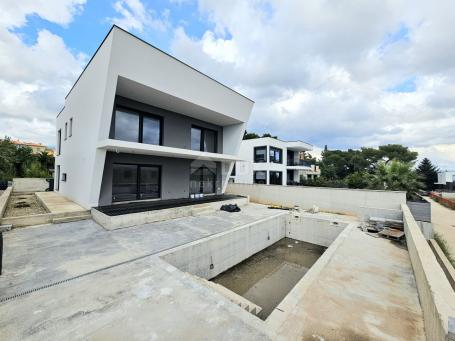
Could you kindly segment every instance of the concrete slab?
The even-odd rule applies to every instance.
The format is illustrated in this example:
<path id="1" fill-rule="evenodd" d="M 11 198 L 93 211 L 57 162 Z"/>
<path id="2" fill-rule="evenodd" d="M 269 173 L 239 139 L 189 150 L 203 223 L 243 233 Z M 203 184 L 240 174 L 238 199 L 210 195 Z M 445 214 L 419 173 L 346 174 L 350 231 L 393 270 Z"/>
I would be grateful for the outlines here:
<path id="1" fill-rule="evenodd" d="M 68 199 L 62 195 L 56 192 L 36 192 L 35 194 L 44 207 L 51 213 L 60 214 L 60 213 L 83 212 L 88 212 L 87 210 Z"/>
<path id="2" fill-rule="evenodd" d="M 294 297 L 288 295 L 288 300 L 293 301 L 293 308 L 283 312 L 286 316 L 279 318 L 283 321 L 279 326 L 275 325 L 275 338 L 283 340 L 294 339 L 309 340 L 425 340 L 423 317 L 409 255 L 406 249 L 391 241 L 371 236 L 354 227 L 338 247 L 328 263 L 302 295 L 298 292 L 294 292 Z M 279 306 L 283 311 L 284 305 Z"/>
<path id="3" fill-rule="evenodd" d="M 59 281 L 111 265 L 154 253 L 186 243 L 276 214 L 276 210 L 269 210 L 265 206 L 253 204 L 242 207 L 242 212 L 234 213 L 218 211 L 208 215 L 171 220 L 164 222 L 152 223 L 114 231 L 107 231 L 92 220 L 87 220 L 62 224 L 44 225 L 22 229 L 17 229 L 4 233 L 3 274 L 0 278 L 0 299 L 57 281 Z"/>

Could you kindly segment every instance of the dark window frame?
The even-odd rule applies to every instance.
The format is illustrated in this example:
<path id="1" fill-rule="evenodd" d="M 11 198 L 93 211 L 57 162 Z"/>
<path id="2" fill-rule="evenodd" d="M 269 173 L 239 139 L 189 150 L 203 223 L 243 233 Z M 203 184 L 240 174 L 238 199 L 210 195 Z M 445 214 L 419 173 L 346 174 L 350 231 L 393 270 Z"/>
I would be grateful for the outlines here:
<path id="1" fill-rule="evenodd" d="M 57 155 L 61 155 L 61 148 L 62 142 L 61 144 L 62 136 L 62 131 L 63 130 L 59 129 L 57 135 Z"/>
<path id="2" fill-rule="evenodd" d="M 283 172 L 281 171 L 269 171 L 269 184 L 272 185 L 283 185 Z M 281 183 L 277 184 L 278 183 L 272 183 L 271 178 L 272 180 L 272 173 L 279 173 L 280 175 Z"/>
<path id="3" fill-rule="evenodd" d="M 268 149 L 266 145 L 262 146 L 258 146 L 254 147 L 253 156 L 253 162 L 256 163 L 267 163 L 268 161 Z M 261 161 L 258 161 L 256 158 L 256 150 L 259 149 L 265 149 L 265 160 Z"/>
<path id="4" fill-rule="evenodd" d="M 282 164 L 283 162 L 283 149 L 275 147 L 270 146 L 269 149 L 269 162 L 273 163 Z M 280 153 L 280 157 L 279 161 L 276 161 L 275 158 L 275 152 L 272 160 L 272 156 L 270 155 L 272 151 L 279 151 Z"/>
<path id="5" fill-rule="evenodd" d="M 69 121 L 70 122 L 69 127 L 69 137 L 72 137 L 73 125 L 73 118 L 71 117 Z"/>
<path id="6" fill-rule="evenodd" d="M 215 136 L 215 145 L 214 152 L 209 152 L 211 153 L 218 153 L 218 131 L 214 129 L 204 127 L 197 125 L 192 124 L 191 127 L 191 129 L 198 129 L 202 132 L 201 133 L 200 147 L 198 151 L 207 152 L 209 151 L 207 151 L 204 150 L 205 138 L 205 131 L 209 131 L 214 132 Z M 190 147 L 192 147 L 191 144 L 191 140 L 190 143 Z M 190 140 L 191 138 L 191 133 L 190 135 Z M 195 150 L 193 149 L 192 149 L 190 150 Z"/>
<path id="7" fill-rule="evenodd" d="M 138 140 L 133 143 L 143 143 L 143 125 L 144 117 L 148 117 L 159 120 L 160 124 L 159 141 L 158 145 L 162 146 L 163 144 L 164 121 L 164 117 L 159 115 L 147 112 L 141 110 L 137 110 L 133 108 L 121 105 L 115 105 L 113 113 L 112 124 L 111 135 L 113 139 L 116 139 L 115 132 L 116 116 L 117 110 L 132 114 L 137 114 L 139 117 L 139 125 Z M 131 140 L 127 142 L 132 142 Z M 149 143 L 144 143 L 147 144 Z M 149 144 L 152 145 L 154 144 Z"/>
<path id="8" fill-rule="evenodd" d="M 189 178 L 190 182 L 189 187 L 189 197 L 193 194 L 202 194 L 210 196 L 211 195 L 216 195 L 217 191 L 217 185 L 219 178 L 218 166 L 216 164 L 215 167 L 215 178 L 213 181 L 213 187 L 214 191 L 210 193 L 205 193 L 201 192 L 195 193 L 191 193 L 191 177 L 192 173 L 191 173 L 193 165 L 190 165 L 189 172 Z M 198 169 L 202 168 L 203 169 L 205 168 L 211 171 L 210 167 L 206 165 L 202 165 L 196 168 Z M 204 182 L 203 174 L 201 174 L 201 178 L 196 181 L 203 182 Z"/>
<path id="9" fill-rule="evenodd" d="M 112 165 L 112 174 L 114 165 L 121 165 L 136 166 L 136 177 L 137 181 L 136 186 L 136 199 L 135 199 L 131 201 L 148 200 L 162 200 L 162 165 L 148 164 L 141 163 L 115 162 Z M 159 171 L 158 183 L 159 185 L 159 196 L 158 198 L 148 199 L 141 199 L 140 196 L 140 183 L 141 185 L 140 176 L 140 168 L 142 167 L 157 167 Z M 113 185 L 113 182 L 111 185 L 111 198 L 112 202 L 126 202 L 120 200 L 118 201 L 113 199 L 112 189 Z"/>
<path id="10" fill-rule="evenodd" d="M 262 183 L 256 181 L 256 174 L 261 172 L 265 173 L 265 181 L 264 179 L 265 183 L 264 184 L 267 184 L 267 178 L 268 174 L 266 173 L 269 173 L 265 170 L 257 170 L 253 171 L 253 183 L 256 184 L 262 184 Z"/>
<path id="11" fill-rule="evenodd" d="M 66 141 L 68 137 L 68 122 L 65 122 L 65 125 L 64 134 L 65 132 L 64 136 L 64 140 Z"/>

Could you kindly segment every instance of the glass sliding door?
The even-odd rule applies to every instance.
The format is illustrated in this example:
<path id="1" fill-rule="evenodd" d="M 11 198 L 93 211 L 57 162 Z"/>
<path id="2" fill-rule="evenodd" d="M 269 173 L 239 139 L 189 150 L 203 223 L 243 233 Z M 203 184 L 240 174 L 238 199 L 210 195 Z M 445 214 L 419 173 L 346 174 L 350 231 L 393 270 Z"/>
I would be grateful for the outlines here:
<path id="1" fill-rule="evenodd" d="M 113 171 L 112 196 L 112 200 L 116 202 L 121 201 L 126 201 L 137 200 L 137 165 L 114 164 Z"/>
<path id="2" fill-rule="evenodd" d="M 197 167 L 191 167 L 190 182 L 190 194 L 214 194 L 216 191 L 216 173 L 217 175 L 216 167 L 208 166 L 203 166 Z"/>
<path id="3" fill-rule="evenodd" d="M 160 197 L 160 171 L 159 167 L 153 166 L 139 166 L 139 199 L 154 199 Z"/>
<path id="4" fill-rule="evenodd" d="M 160 189 L 161 177 L 160 166 L 153 166 L 130 164 L 114 164 L 113 167 L 112 194 L 112 201 L 114 202 L 131 201 L 145 199 L 153 199 L 160 198 L 161 188 Z"/>

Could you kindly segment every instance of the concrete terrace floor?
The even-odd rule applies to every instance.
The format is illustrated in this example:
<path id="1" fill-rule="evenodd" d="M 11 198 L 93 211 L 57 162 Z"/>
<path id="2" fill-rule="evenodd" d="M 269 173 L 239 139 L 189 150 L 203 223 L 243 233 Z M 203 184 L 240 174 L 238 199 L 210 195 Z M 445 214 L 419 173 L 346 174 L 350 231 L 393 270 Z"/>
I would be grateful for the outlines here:
<path id="1" fill-rule="evenodd" d="M 387 240 L 372 237 L 355 228 L 350 231 L 309 289 L 281 325 L 271 331 L 269 324 L 251 315 L 216 292 L 165 262 L 159 256 L 158 252 L 282 212 L 268 209 L 261 205 L 251 204 L 243 207 L 241 213 L 216 212 L 206 216 L 184 218 L 107 232 L 91 220 L 86 221 L 13 230 L 5 234 L 4 275 L 0 276 L 0 298 L 66 279 L 118 263 L 122 264 L 0 303 L 0 338 L 7 340 L 76 339 L 109 340 L 132 339 L 263 340 L 267 339 L 342 340 L 424 340 L 423 322 L 408 251 Z"/>

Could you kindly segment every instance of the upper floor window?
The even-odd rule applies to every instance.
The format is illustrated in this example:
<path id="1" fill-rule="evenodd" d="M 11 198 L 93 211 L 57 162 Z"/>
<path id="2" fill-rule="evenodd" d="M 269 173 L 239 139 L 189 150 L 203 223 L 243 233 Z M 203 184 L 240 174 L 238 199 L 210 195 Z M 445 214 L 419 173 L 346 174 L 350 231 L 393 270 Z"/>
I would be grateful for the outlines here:
<path id="1" fill-rule="evenodd" d="M 269 156 L 269 161 L 275 163 L 282 163 L 282 149 L 277 148 L 273 147 L 270 147 Z"/>
<path id="2" fill-rule="evenodd" d="M 61 153 L 61 141 L 62 133 L 61 129 L 58 130 L 57 139 L 57 155 L 60 155 Z"/>
<path id="3" fill-rule="evenodd" d="M 73 136 L 72 135 L 73 123 L 73 118 L 70 118 L 69 125 L 69 137 Z"/>
<path id="4" fill-rule="evenodd" d="M 265 146 L 261 146 L 263 147 L 255 147 L 254 150 L 254 162 L 267 162 L 267 147 Z"/>
<path id="5" fill-rule="evenodd" d="M 115 139 L 126 141 L 160 145 L 161 143 L 162 119 L 156 116 L 144 114 L 139 112 L 121 109 L 117 109 L 115 113 L 114 136 Z"/>
<path id="6" fill-rule="evenodd" d="M 217 132 L 213 130 L 205 128 L 197 127 L 193 126 L 191 129 L 191 149 L 193 150 L 209 152 L 216 153 L 217 151 Z"/>
<path id="7" fill-rule="evenodd" d="M 68 128 L 68 124 L 69 123 L 65 122 L 65 128 L 64 135 L 64 139 L 67 140 Z"/>

